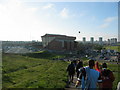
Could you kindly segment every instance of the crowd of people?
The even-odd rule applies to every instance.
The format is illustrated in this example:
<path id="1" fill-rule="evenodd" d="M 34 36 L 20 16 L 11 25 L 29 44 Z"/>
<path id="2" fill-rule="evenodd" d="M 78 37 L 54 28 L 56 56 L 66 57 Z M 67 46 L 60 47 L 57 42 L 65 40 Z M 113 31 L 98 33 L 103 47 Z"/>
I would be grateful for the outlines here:
<path id="1" fill-rule="evenodd" d="M 114 82 L 115 78 L 112 71 L 107 68 L 107 64 L 106 63 L 102 63 L 101 66 L 96 60 L 96 62 L 93 60 L 89 60 L 88 62 L 88 66 L 83 67 L 84 63 L 80 60 L 77 61 L 73 60 L 75 61 L 71 61 L 71 65 L 70 63 L 67 68 L 69 79 L 69 83 L 76 83 L 75 85 L 77 89 L 78 87 L 81 88 L 83 90 L 95 90 L 97 88 L 100 90 L 112 90 L 113 84 L 113 80 Z M 72 82 L 74 81 L 74 76 L 76 72 L 77 76 L 77 80 L 76 82 Z"/>

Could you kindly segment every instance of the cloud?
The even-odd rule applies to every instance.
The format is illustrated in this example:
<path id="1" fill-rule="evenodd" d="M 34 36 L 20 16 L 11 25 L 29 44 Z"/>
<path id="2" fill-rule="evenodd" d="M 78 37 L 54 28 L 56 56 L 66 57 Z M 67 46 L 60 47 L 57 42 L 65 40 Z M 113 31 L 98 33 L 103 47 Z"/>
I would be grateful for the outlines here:
<path id="1" fill-rule="evenodd" d="M 79 16 L 81 17 L 86 15 L 84 13 L 80 13 Z"/>
<path id="2" fill-rule="evenodd" d="M 101 26 L 100 24 L 100 28 L 105 28 L 109 27 L 112 22 L 118 19 L 117 17 L 108 17 L 103 20 L 104 22 Z"/>
<path id="3" fill-rule="evenodd" d="M 53 8 L 54 4 L 51 4 L 51 3 L 42 7 L 44 8 L 42 9 L 48 9 Z"/>
<path id="4" fill-rule="evenodd" d="M 107 17 L 104 21 L 104 22 L 109 23 L 110 23 L 117 19 L 117 17 Z"/>
<path id="5" fill-rule="evenodd" d="M 45 23 L 43 16 L 45 15 L 38 16 L 36 13 L 38 9 L 39 8 L 32 8 L 25 6 L 25 4 L 19 0 L 8 0 L 6 3 L 6 0 L 5 1 L 5 2 L 0 3 L 0 34 L 1 32 L 0 39 L 3 40 L 26 40 L 24 41 L 29 40 L 35 39 L 38 40 L 42 38 L 40 36 L 46 33 L 46 31 L 54 29 L 46 22 Z"/>
<path id="6" fill-rule="evenodd" d="M 100 26 L 102 28 L 107 28 L 109 25 L 109 23 L 105 23 Z"/>
<path id="7" fill-rule="evenodd" d="M 60 13 L 61 17 L 64 18 L 68 18 L 68 9 L 65 8 L 64 7 Z"/>

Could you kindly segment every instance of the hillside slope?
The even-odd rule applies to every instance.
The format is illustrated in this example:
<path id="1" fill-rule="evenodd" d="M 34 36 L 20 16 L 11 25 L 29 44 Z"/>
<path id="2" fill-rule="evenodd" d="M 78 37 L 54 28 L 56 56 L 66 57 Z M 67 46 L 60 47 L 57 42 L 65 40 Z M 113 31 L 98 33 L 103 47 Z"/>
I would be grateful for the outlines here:
<path id="1" fill-rule="evenodd" d="M 25 56 L 16 55 L 10 54 L 3 54 L 3 88 L 64 88 L 66 84 L 67 78 L 66 68 L 68 64 L 67 62 L 62 61 L 58 61 L 46 59 L 42 59 L 32 58 Z"/>

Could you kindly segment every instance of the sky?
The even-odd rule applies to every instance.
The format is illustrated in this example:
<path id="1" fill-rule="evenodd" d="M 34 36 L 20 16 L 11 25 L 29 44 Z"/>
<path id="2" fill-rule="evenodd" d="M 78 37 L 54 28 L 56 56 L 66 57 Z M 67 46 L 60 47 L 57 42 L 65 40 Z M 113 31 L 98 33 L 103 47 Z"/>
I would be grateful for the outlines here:
<path id="1" fill-rule="evenodd" d="M 36 40 L 41 41 L 41 36 L 45 35 L 46 33 L 51 34 L 58 34 L 72 36 L 76 37 L 76 40 L 82 40 L 83 37 L 86 37 L 86 40 L 90 41 L 90 37 L 94 37 L 94 41 L 99 39 L 99 37 L 103 37 L 103 40 L 107 40 L 109 38 L 117 38 L 118 36 L 118 2 L 105 2 L 102 0 L 104 2 L 96 2 L 93 0 L 91 0 L 95 2 L 77 2 L 78 1 L 72 2 L 73 1 L 65 2 L 54 2 L 56 1 L 51 2 L 45 1 L 47 2 L 40 2 L 37 0 L 0 0 L 0 31 L 1 35 L 0 36 L 0 40 L 19 41 L 27 41 Z"/>

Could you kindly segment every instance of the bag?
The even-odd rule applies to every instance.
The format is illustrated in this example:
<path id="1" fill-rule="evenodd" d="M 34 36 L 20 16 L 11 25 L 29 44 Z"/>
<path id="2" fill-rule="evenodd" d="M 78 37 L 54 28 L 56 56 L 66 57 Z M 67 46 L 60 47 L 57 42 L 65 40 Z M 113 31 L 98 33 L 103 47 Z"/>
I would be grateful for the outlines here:
<path id="1" fill-rule="evenodd" d="M 77 80 L 75 86 L 76 88 L 81 84 L 79 80 Z"/>
<path id="2" fill-rule="evenodd" d="M 102 85 L 103 89 L 104 87 L 108 88 L 112 88 L 112 85 L 114 84 L 112 84 L 115 79 L 114 75 L 113 75 L 112 71 L 108 70 L 109 69 L 105 69 L 101 71 L 102 76 L 101 74 L 102 81 Z"/>
<path id="3" fill-rule="evenodd" d="M 115 78 L 114 78 L 113 74 L 110 70 L 106 69 L 105 69 L 101 71 L 102 75 L 103 82 L 104 81 L 109 80 L 113 82 Z"/>
<path id="4" fill-rule="evenodd" d="M 109 79 L 110 74 L 110 70 L 105 69 L 101 71 L 102 75 L 102 79 L 105 80 Z"/>

